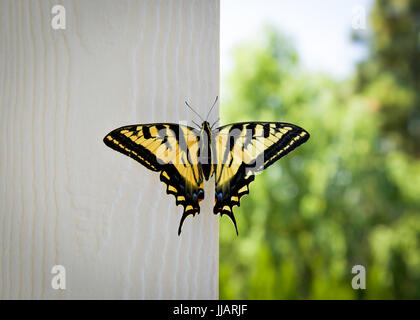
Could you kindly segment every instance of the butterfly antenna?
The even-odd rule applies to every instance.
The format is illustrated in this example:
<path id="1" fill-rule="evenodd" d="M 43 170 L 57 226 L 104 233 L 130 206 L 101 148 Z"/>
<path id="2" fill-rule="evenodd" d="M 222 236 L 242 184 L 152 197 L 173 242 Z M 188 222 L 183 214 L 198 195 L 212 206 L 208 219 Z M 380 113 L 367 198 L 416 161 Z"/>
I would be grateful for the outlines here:
<path id="1" fill-rule="evenodd" d="M 215 105 L 218 100 L 218 96 L 216 96 L 215 100 L 207 115 L 206 120 L 207 120 L 211 112 Z"/>
<path id="2" fill-rule="evenodd" d="M 185 101 L 185 103 L 198 117 L 204 122 L 203 118 L 189 105 L 187 101 Z"/>

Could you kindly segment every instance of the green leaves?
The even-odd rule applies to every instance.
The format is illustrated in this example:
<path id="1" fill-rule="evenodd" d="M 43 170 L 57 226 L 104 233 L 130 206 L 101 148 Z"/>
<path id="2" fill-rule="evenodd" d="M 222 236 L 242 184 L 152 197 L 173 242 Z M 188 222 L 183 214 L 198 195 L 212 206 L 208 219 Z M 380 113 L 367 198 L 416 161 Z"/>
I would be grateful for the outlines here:
<path id="1" fill-rule="evenodd" d="M 398 142 L 407 136 L 404 124 L 390 136 L 387 125 L 395 120 L 392 105 L 411 105 L 418 95 L 411 86 L 399 85 L 395 64 L 386 75 L 379 64 L 374 69 L 377 73 L 368 77 L 359 73 L 355 79 L 337 83 L 325 75 L 304 73 L 300 68 L 293 48 L 288 40 L 270 28 L 257 42 L 239 47 L 235 53 L 236 66 L 229 76 L 227 90 L 230 94 L 223 102 L 221 112 L 224 123 L 249 120 L 284 121 L 294 123 L 308 130 L 312 137 L 307 143 L 256 177 L 249 195 L 243 199 L 236 213 L 240 234 L 239 239 L 231 233 L 231 225 L 222 219 L 220 237 L 220 298 L 225 299 L 253 298 L 258 299 L 308 298 L 317 299 L 398 298 L 420 298 L 420 225 L 419 214 L 420 166 L 413 154 Z M 351 267 L 357 264 L 365 265 L 367 272 L 367 291 L 356 291 L 351 288 Z M 365 90 L 359 90 L 357 84 L 363 83 L 369 83 Z M 382 106 L 386 102 L 391 110 L 383 113 Z"/>

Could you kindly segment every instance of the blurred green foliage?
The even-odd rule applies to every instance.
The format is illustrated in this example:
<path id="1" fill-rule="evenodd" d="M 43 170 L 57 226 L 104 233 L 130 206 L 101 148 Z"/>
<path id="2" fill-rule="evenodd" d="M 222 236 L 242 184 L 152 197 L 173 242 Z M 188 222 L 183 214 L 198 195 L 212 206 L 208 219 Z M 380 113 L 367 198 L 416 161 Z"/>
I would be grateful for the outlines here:
<path id="1" fill-rule="evenodd" d="M 306 73 L 299 65 L 298 56 L 290 41 L 275 30 L 268 27 L 258 41 L 238 47 L 234 54 L 235 66 L 229 77 L 221 112 L 224 123 L 258 120 L 291 122 L 303 127 L 312 135 L 309 141 L 259 175 L 250 186 L 250 194 L 242 199 L 240 208 L 234 208 L 239 230 L 239 239 L 227 217 L 222 219 L 220 234 L 220 299 L 365 299 L 420 298 L 420 165 L 419 156 L 420 50 L 419 1 L 376 1 L 371 14 L 372 31 L 368 36 L 356 38 L 368 47 L 370 55 L 359 67 L 355 75 L 346 81 L 337 82 L 325 75 Z M 351 286 L 351 267 L 359 263 L 366 267 L 366 290 L 353 290 Z"/>

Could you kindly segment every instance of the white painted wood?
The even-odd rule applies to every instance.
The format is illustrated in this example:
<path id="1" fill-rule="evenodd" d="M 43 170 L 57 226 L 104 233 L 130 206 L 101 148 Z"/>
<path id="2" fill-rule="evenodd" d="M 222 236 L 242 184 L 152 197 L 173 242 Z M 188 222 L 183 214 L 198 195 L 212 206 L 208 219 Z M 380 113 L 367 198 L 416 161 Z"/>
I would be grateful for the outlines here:
<path id="1" fill-rule="evenodd" d="M 186 220 L 180 238 L 177 231 L 182 208 L 176 206 L 173 196 L 166 195 L 158 174 L 149 171 L 131 159 L 106 147 L 101 140 L 112 129 L 126 124 L 199 120 L 183 105 L 186 99 L 204 116 L 219 91 L 219 0 L 149 1 L 80 0 L 59 2 L 66 8 L 66 30 L 53 30 L 51 26 L 51 9 L 58 1 L 26 1 L 0 0 L 0 299 L 109 299 L 218 299 L 218 218 L 212 214 L 213 188 L 207 184 L 201 215 Z M 56 263 L 66 267 L 66 290 L 53 290 L 51 269 Z M 217 110 L 210 119 L 217 119 Z"/>

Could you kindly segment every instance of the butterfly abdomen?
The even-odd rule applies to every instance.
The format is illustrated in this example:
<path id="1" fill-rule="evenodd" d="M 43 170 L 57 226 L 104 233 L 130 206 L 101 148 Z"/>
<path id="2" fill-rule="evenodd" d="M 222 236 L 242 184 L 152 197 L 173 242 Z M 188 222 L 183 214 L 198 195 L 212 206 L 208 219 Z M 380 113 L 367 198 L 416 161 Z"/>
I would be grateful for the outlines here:
<path id="1" fill-rule="evenodd" d="M 212 157 L 211 150 L 211 131 L 209 123 L 206 121 L 202 123 L 202 128 L 200 134 L 200 145 L 198 157 L 202 169 L 203 175 L 206 181 L 210 178 L 213 173 Z"/>

